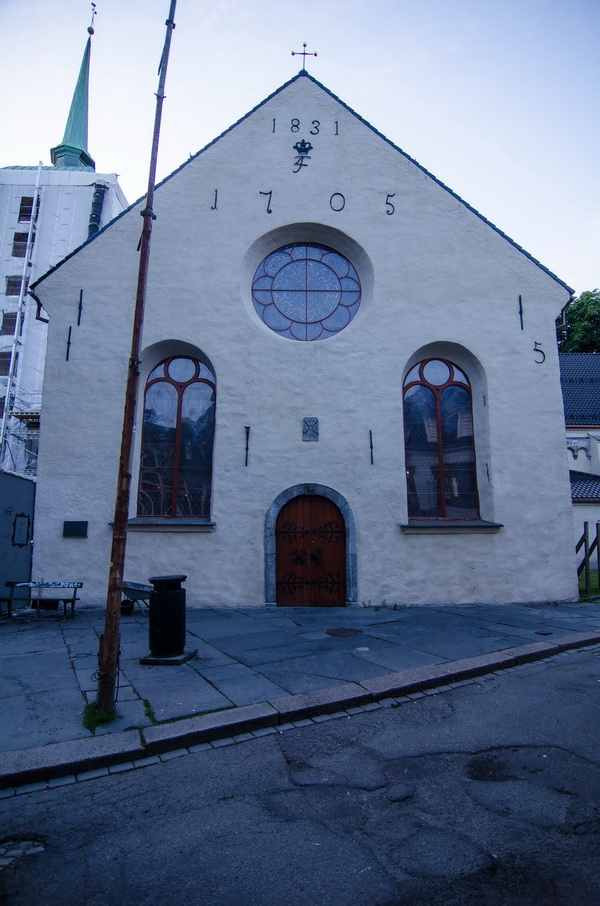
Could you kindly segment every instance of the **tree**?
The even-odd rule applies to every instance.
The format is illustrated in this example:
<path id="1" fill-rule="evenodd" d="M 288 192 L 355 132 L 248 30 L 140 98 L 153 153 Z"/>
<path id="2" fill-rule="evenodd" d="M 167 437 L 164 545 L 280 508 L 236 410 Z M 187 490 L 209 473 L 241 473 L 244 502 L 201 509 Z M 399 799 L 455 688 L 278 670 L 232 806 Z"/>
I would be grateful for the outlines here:
<path id="1" fill-rule="evenodd" d="M 556 321 L 558 346 L 561 353 L 571 352 L 590 353 L 600 352 L 600 289 L 596 289 L 589 291 L 585 291 L 568 306 L 564 313 L 564 323 L 561 315 Z"/>

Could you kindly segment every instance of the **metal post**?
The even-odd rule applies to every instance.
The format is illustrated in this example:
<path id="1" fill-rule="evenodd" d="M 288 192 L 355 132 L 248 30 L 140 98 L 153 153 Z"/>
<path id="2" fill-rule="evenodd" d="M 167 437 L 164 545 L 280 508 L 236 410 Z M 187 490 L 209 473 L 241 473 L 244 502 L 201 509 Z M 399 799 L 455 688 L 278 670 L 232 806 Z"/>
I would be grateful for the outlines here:
<path id="1" fill-rule="evenodd" d="M 159 66 L 159 78 L 146 203 L 141 215 L 143 219 L 133 330 L 125 399 L 114 517 L 111 555 L 104 631 L 99 654 L 98 686 L 96 703 L 98 708 L 110 712 L 115 711 L 116 683 L 118 671 L 120 609 L 126 548 L 126 538 L 131 482 L 130 466 L 133 443 L 135 414 L 139 382 L 140 354 L 152 230 L 154 189 L 163 99 L 171 37 L 175 24 L 174 20 L 176 0 L 171 0 L 164 46 Z"/>

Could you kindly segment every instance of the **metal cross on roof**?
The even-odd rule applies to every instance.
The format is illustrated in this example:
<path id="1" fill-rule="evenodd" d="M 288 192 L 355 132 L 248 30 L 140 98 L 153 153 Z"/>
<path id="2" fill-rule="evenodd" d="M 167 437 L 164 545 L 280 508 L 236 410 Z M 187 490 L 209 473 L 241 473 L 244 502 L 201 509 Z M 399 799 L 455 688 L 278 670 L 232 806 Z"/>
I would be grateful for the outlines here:
<path id="1" fill-rule="evenodd" d="M 291 55 L 303 55 L 303 61 L 302 68 L 305 69 L 305 60 L 306 56 L 311 56 L 317 57 L 317 52 L 307 52 L 306 49 L 307 45 L 306 42 L 303 42 L 303 52 L 297 52 L 291 51 Z"/>

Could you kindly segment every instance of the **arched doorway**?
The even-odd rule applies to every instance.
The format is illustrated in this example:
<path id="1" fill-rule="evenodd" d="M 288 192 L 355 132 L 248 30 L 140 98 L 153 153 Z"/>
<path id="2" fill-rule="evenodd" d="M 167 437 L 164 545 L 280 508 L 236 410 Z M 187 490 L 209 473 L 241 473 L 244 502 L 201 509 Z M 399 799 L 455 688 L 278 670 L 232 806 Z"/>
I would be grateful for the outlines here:
<path id="1" fill-rule="evenodd" d="M 280 606 L 344 606 L 346 602 L 346 530 L 344 518 L 338 506 L 330 499 L 319 495 L 304 494 L 291 498 L 279 511 L 275 529 L 276 551 L 276 603 Z"/>

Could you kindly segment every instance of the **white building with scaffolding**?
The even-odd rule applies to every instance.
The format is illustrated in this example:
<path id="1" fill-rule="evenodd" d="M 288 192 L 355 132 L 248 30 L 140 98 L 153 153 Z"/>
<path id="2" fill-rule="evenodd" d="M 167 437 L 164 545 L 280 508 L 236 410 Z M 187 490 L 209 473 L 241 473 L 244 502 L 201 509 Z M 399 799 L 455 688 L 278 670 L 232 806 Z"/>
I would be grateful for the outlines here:
<path id="1" fill-rule="evenodd" d="M 29 286 L 123 210 L 127 204 L 115 173 L 97 174 L 95 164 L 87 149 L 89 72 L 91 36 L 87 42 L 62 142 L 51 150 L 52 166 L 8 166 L 0 170 L 0 470 L 34 477 L 37 470 L 37 455 L 47 330 L 47 315 L 28 293 Z"/>

